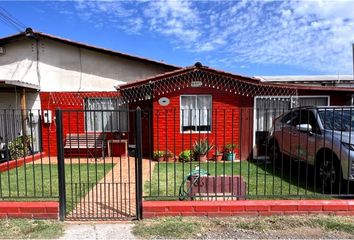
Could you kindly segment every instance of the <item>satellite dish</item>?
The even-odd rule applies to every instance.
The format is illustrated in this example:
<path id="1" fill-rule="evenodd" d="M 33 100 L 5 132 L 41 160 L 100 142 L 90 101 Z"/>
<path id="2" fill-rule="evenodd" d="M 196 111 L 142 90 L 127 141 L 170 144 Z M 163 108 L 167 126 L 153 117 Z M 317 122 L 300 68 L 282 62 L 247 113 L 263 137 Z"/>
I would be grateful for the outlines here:
<path id="1" fill-rule="evenodd" d="M 158 100 L 158 101 L 161 106 L 165 106 L 169 105 L 170 101 L 168 98 L 164 97 L 163 97 Z"/>

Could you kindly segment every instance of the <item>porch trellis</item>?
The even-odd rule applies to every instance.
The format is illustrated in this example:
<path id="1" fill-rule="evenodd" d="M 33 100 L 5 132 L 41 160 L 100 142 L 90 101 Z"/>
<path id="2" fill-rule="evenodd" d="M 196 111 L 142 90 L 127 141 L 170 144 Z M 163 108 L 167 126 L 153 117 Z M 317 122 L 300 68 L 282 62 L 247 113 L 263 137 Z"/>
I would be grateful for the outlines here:
<path id="1" fill-rule="evenodd" d="M 266 84 L 258 82 L 258 80 L 251 80 L 247 81 L 240 78 L 227 76 L 206 71 L 197 67 L 193 71 L 187 72 L 153 81 L 136 85 L 122 89 L 120 91 L 122 97 L 123 103 L 128 103 L 146 100 L 165 94 L 171 93 L 182 89 L 191 87 L 195 83 L 199 84 L 198 87 L 205 87 L 220 90 L 238 95 L 251 97 L 258 96 L 297 96 L 297 89 L 294 87 L 284 86 L 272 84 Z"/>

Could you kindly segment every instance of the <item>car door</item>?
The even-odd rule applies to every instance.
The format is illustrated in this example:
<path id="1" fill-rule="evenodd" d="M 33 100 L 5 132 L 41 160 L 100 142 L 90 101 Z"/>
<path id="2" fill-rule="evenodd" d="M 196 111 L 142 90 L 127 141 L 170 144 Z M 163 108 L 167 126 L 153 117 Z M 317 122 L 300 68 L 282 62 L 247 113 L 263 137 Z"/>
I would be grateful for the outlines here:
<path id="1" fill-rule="evenodd" d="M 298 114 L 299 116 L 299 111 L 297 110 L 291 110 L 289 113 L 284 116 L 278 124 L 280 126 L 276 126 L 275 132 L 279 147 L 281 151 L 282 152 L 288 155 L 291 155 L 292 151 L 291 147 L 292 145 L 292 136 L 293 132 L 292 121 L 297 118 Z"/>
<path id="2" fill-rule="evenodd" d="M 300 110 L 298 116 L 294 118 L 291 124 L 292 126 L 292 132 L 291 137 L 292 135 L 291 153 L 293 157 L 299 160 L 308 162 L 309 163 L 313 163 L 314 161 L 316 150 L 316 141 L 320 132 L 317 120 L 314 114 L 311 110 L 303 109 L 305 110 Z M 301 124 L 307 124 L 312 127 L 304 131 L 299 131 L 301 130 L 297 127 Z"/>

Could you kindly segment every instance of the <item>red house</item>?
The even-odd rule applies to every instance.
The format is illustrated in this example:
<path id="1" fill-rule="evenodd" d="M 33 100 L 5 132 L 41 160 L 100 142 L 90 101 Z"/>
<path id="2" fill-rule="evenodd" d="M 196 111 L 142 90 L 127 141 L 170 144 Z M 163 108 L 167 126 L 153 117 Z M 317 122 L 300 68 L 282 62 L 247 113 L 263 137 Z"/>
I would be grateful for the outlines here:
<path id="1" fill-rule="evenodd" d="M 144 130 L 143 137 L 144 154 L 151 157 L 153 151 L 169 151 L 176 157 L 181 151 L 193 148 L 194 142 L 205 138 L 214 145 L 214 149 L 208 154 L 209 159 L 216 150 L 221 151 L 228 144 L 235 144 L 237 158 L 248 159 L 253 152 L 253 158 L 262 155 L 260 142 L 268 132 L 274 118 L 291 107 L 314 105 L 350 105 L 353 97 L 354 89 L 344 88 L 265 83 L 255 78 L 232 74 L 202 66 L 199 62 L 192 67 L 188 67 L 123 85 L 118 89 L 124 102 L 129 103 L 129 109 L 143 108 L 143 126 Z M 134 128 L 134 118 L 130 117 L 130 131 Z M 130 142 L 132 145 L 133 137 Z"/>

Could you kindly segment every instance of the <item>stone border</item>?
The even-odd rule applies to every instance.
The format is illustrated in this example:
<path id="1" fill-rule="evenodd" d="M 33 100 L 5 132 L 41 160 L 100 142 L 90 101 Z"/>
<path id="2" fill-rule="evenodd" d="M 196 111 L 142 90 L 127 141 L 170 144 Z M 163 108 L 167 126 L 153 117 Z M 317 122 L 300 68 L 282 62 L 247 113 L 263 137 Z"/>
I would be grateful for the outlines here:
<path id="1" fill-rule="evenodd" d="M 162 216 L 205 216 L 212 217 L 235 216 L 259 216 L 282 215 L 298 215 L 315 214 L 338 215 L 354 215 L 354 200 L 241 200 L 237 201 L 143 201 L 143 218 L 150 218 Z"/>
<path id="2" fill-rule="evenodd" d="M 20 167 L 26 163 L 33 162 L 42 158 L 46 156 L 46 153 L 44 152 L 40 152 L 38 153 L 21 158 L 4 162 L 0 164 L 0 172 L 5 172 L 9 170 L 13 169 L 17 167 Z"/>

